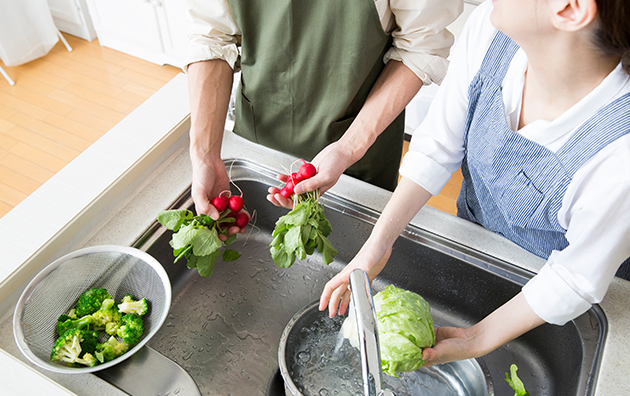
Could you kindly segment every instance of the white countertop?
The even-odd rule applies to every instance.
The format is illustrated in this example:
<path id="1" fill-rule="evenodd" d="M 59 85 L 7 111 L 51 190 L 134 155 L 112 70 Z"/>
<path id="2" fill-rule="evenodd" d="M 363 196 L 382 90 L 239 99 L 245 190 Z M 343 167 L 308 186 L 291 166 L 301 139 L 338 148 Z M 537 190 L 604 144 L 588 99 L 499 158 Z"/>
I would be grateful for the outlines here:
<path id="1" fill-rule="evenodd" d="M 179 75 L 38 190 L 0 220 L 0 246 L 4 255 L 0 268 L 0 335 L 10 334 L 10 321 L 16 301 L 31 277 L 43 267 L 62 255 L 83 247 L 104 244 L 130 245 L 153 221 L 157 213 L 171 204 L 189 186 L 191 175 L 188 151 L 189 110 L 186 77 Z M 33 365 L 20 353 L 12 337 L 5 337 L 0 340 L 0 384 L 3 395 L 59 395 L 86 394 L 82 382 L 86 381 L 91 394 L 121 396 L 119 390 L 91 374 L 67 375 L 46 372 Z M 630 345 L 625 338 L 630 319 L 627 300 L 630 295 L 630 283 L 616 278 L 601 305 L 608 319 L 609 329 L 595 395 L 600 396 L 630 394 Z M 413 220 L 412 224 L 535 272 L 544 262 L 500 237 L 469 223 L 426 206 Z M 295 158 L 249 143 L 226 130 L 223 158 L 245 158 L 280 172 L 280 163 L 291 163 Z M 342 182 L 331 189 L 332 193 L 378 211 L 385 206 L 391 193 L 342 175 Z"/>

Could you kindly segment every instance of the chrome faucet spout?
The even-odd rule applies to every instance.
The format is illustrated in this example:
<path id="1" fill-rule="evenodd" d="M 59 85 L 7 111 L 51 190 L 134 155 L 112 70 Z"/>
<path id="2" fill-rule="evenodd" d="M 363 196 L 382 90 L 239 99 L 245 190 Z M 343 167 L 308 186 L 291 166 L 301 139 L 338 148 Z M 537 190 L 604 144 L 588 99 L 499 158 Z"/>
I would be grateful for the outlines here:
<path id="1" fill-rule="evenodd" d="M 378 341 L 378 334 L 376 316 L 369 279 L 367 273 L 360 269 L 356 269 L 350 275 L 350 281 L 355 318 L 356 318 L 362 362 L 362 370 L 365 396 L 394 396 L 393 392 L 383 389 L 380 349 Z"/>

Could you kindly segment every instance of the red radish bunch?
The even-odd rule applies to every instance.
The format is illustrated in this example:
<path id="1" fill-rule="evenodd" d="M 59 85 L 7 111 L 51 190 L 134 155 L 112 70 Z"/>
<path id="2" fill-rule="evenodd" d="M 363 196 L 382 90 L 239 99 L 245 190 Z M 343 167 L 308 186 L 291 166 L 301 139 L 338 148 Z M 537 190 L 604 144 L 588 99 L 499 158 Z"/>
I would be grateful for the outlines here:
<path id="1" fill-rule="evenodd" d="M 249 222 L 249 217 L 246 212 L 241 212 L 244 206 L 244 202 L 242 196 L 235 195 L 231 195 L 229 191 L 223 191 L 217 197 L 212 198 L 211 203 L 220 213 L 220 219 L 231 217 L 235 219 L 234 224 L 240 228 L 244 228 Z"/>
<path id="2" fill-rule="evenodd" d="M 298 172 L 291 173 L 284 187 L 281 189 L 280 194 L 286 198 L 290 198 L 294 193 L 295 185 L 301 181 L 308 179 L 314 176 L 317 172 L 315 166 L 303 160 L 302 159 L 303 163 Z"/>

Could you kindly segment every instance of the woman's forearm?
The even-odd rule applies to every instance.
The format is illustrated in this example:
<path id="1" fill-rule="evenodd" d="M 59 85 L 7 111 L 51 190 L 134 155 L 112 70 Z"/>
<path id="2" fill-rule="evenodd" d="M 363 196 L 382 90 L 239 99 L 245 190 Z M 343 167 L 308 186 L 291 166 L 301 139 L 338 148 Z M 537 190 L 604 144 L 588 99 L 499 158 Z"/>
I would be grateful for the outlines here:
<path id="1" fill-rule="evenodd" d="M 369 238 L 371 241 L 378 241 L 391 247 L 398 237 L 413 218 L 432 196 L 428 191 L 416 183 L 402 176 L 395 190 L 379 218 Z"/>
<path id="2" fill-rule="evenodd" d="M 466 330 L 468 336 L 472 342 L 472 350 L 476 356 L 482 356 L 494 350 L 508 342 L 537 327 L 546 322 L 532 310 L 527 302 L 522 292 L 500 307 L 478 323 Z"/>

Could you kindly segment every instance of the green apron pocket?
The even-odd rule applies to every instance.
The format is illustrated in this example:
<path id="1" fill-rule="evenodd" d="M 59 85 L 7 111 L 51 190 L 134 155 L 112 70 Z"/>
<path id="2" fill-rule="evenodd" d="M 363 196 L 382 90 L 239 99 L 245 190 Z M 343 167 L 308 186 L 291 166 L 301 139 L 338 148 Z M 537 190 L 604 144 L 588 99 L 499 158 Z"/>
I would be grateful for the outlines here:
<path id="1" fill-rule="evenodd" d="M 254 109 L 252 104 L 242 92 L 240 86 L 235 98 L 236 104 L 236 112 L 237 116 L 234 128 L 234 132 L 243 137 L 251 141 L 258 143 L 258 140 L 256 134 Z"/>
<path id="2" fill-rule="evenodd" d="M 343 135 L 355 119 L 355 116 L 348 118 L 338 121 L 332 122 L 330 130 L 329 143 L 335 142 L 339 140 Z"/>

